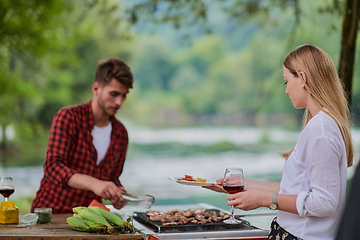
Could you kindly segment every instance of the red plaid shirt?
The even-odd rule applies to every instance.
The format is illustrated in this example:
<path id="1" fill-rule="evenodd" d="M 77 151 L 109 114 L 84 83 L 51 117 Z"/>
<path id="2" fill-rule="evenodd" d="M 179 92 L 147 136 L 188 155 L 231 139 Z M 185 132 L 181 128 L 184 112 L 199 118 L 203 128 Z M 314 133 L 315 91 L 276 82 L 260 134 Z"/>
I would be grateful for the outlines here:
<path id="1" fill-rule="evenodd" d="M 52 123 L 44 167 L 44 175 L 41 181 L 41 185 L 32 204 L 31 212 L 36 208 L 52 208 L 54 213 L 71 213 L 73 207 L 80 206 L 87 206 L 94 198 L 101 202 L 101 198 L 90 191 L 74 189 L 67 186 L 67 182 L 74 173 L 80 173 L 89 175 L 102 180 L 112 181 L 117 185 L 121 185 L 119 178 L 122 172 L 128 144 L 128 136 L 125 127 L 117 120 L 113 116 L 111 119 L 112 125 L 112 129 L 110 145 L 105 156 L 98 166 L 96 165 L 97 157 L 97 151 L 93 145 L 91 132 L 93 128 L 94 124 L 90 100 L 90 102 L 60 109 L 55 116 Z"/>

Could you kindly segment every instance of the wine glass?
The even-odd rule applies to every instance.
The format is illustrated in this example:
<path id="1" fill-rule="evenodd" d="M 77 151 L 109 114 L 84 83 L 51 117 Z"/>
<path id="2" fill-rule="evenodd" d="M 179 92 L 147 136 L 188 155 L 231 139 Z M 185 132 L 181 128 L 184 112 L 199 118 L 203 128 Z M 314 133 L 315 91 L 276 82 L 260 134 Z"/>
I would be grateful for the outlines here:
<path id="1" fill-rule="evenodd" d="M 231 194 L 232 194 L 243 191 L 244 189 L 244 178 L 243 169 L 241 168 L 227 168 L 224 175 L 223 186 L 224 190 Z M 241 223 L 241 221 L 234 218 L 234 207 L 232 204 L 230 218 L 226 220 L 224 220 L 224 223 L 229 224 L 237 224 Z"/>
<path id="2" fill-rule="evenodd" d="M 0 194 L 4 195 L 5 201 L 9 201 L 9 196 L 15 192 L 13 191 L 15 191 L 12 177 L 0 177 Z"/>

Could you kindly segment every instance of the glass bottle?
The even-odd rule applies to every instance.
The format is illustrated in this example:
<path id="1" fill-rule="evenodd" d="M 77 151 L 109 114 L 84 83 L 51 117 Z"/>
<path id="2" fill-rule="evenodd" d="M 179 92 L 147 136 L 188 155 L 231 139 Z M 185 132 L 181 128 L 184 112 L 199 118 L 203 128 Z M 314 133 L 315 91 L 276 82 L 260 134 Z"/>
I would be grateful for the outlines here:
<path id="1" fill-rule="evenodd" d="M 0 224 L 18 224 L 19 222 L 19 211 L 17 207 L 15 205 L 13 201 L 5 201 L 4 203 L 3 201 L 0 207 Z"/>

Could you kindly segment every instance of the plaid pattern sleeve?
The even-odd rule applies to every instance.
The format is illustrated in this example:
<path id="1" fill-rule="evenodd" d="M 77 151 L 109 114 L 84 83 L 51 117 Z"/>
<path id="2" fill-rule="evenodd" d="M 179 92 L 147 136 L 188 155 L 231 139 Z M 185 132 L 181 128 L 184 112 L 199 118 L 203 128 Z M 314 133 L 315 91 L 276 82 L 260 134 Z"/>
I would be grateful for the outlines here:
<path id="1" fill-rule="evenodd" d="M 31 211 L 33 212 L 34 208 L 53 208 L 53 213 L 68 213 L 72 212 L 72 208 L 78 206 L 87 206 L 94 198 L 101 202 L 101 198 L 92 192 L 70 188 L 67 184 L 68 179 L 75 173 L 80 173 L 89 175 L 102 180 L 112 181 L 117 185 L 121 185 L 119 178 L 122 172 L 125 160 L 128 143 L 128 136 L 125 127 L 116 119 L 112 117 L 112 129 L 110 145 L 104 158 L 99 165 L 96 164 L 97 154 L 95 147 L 93 146 L 91 133 L 94 123 L 91 108 L 91 102 L 86 103 L 64 108 L 58 111 L 53 120 L 51 128 L 44 166 L 44 175 L 41 181 L 40 187 L 33 202 Z"/>

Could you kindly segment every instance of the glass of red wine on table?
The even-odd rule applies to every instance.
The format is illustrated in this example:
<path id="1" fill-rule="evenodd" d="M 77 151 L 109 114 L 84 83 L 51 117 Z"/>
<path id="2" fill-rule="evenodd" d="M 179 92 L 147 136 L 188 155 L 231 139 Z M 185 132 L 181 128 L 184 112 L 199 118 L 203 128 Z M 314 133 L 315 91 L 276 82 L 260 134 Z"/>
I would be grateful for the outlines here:
<path id="1" fill-rule="evenodd" d="M 9 201 L 9 198 L 14 192 L 15 191 L 12 177 L 0 177 L 0 194 L 4 196 L 5 200 L 5 201 Z"/>
<path id="2" fill-rule="evenodd" d="M 224 190 L 228 192 L 229 194 L 233 194 L 244 190 L 244 178 L 243 169 L 239 168 L 227 168 L 225 172 L 223 182 L 223 186 Z M 231 214 L 229 219 L 223 221 L 224 223 L 229 224 L 238 224 L 242 222 L 234 217 L 234 206 L 232 206 L 231 209 Z"/>

